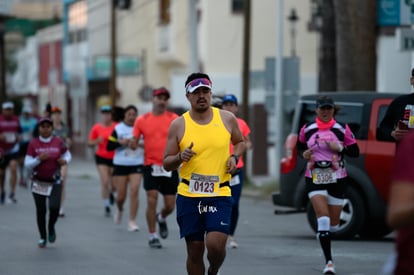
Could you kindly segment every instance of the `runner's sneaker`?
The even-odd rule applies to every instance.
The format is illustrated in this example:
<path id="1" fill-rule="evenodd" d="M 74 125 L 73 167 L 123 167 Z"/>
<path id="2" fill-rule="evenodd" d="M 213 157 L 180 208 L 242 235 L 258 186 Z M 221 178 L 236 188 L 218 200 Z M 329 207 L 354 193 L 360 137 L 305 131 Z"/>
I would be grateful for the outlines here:
<path id="1" fill-rule="evenodd" d="M 157 238 L 153 238 L 149 240 L 149 244 L 150 248 L 155 248 L 159 249 L 163 247 L 162 246 L 160 240 Z"/>
<path id="2" fill-rule="evenodd" d="M 38 242 L 38 247 L 41 248 L 45 248 L 46 246 L 46 240 L 44 239 L 40 239 Z"/>
<path id="3" fill-rule="evenodd" d="M 59 211 L 59 217 L 63 217 L 61 218 L 65 217 L 64 209 L 62 208 L 60 208 Z"/>
<path id="4" fill-rule="evenodd" d="M 132 221 L 130 221 L 128 225 L 128 231 L 131 232 L 136 232 L 140 230 L 139 226 L 134 222 Z"/>
<path id="5" fill-rule="evenodd" d="M 5 202 L 5 194 L 3 191 L 0 195 L 0 204 L 4 204 Z"/>
<path id="6" fill-rule="evenodd" d="M 17 203 L 17 199 L 15 198 L 15 194 L 14 193 L 10 193 L 9 198 L 8 199 L 10 203 Z"/>
<path id="7" fill-rule="evenodd" d="M 109 206 L 105 206 L 105 217 L 110 217 L 111 215 L 111 210 Z"/>
<path id="8" fill-rule="evenodd" d="M 229 237 L 229 248 L 235 249 L 238 248 L 238 244 L 233 237 Z"/>
<path id="9" fill-rule="evenodd" d="M 159 233 L 161 237 L 161 238 L 166 239 L 168 236 L 168 229 L 167 224 L 165 220 L 164 221 L 160 221 L 159 219 L 159 215 L 161 214 L 157 214 L 157 220 L 159 227 Z"/>
<path id="10" fill-rule="evenodd" d="M 323 274 L 335 274 L 335 270 L 334 265 L 332 261 L 328 261 L 328 262 L 323 270 Z"/>
<path id="11" fill-rule="evenodd" d="M 49 234 L 48 239 L 50 243 L 54 243 L 56 240 L 56 234 L 54 229 L 52 230 L 50 230 Z"/>

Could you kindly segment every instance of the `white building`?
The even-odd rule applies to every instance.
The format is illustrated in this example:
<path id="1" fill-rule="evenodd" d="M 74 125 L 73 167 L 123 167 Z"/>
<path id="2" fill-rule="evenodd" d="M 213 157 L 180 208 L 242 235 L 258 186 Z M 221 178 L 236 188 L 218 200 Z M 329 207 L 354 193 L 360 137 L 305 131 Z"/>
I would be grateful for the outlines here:
<path id="1" fill-rule="evenodd" d="M 230 0 L 204 0 L 194 1 L 197 24 L 190 24 L 190 0 L 134 0 L 129 8 L 124 10 L 116 9 L 116 44 L 119 67 L 116 81 L 119 94 L 117 105 L 136 104 L 141 114 L 150 110 L 151 88 L 165 86 L 172 91 L 171 106 L 188 108 L 184 93 L 184 81 L 195 65 L 212 77 L 214 94 L 234 93 L 242 102 L 242 70 L 243 32 L 244 16 L 239 4 L 244 1 Z M 79 115 L 72 117 L 74 132 L 78 135 L 76 139 L 80 144 L 86 141 L 87 132 L 98 117 L 100 105 L 108 103 L 109 91 L 109 60 L 111 50 L 110 37 L 111 16 L 109 0 L 64 0 L 64 17 L 70 22 L 63 28 L 64 80 L 67 84 L 72 103 L 71 112 Z M 251 42 L 250 60 L 251 82 L 249 104 L 264 104 L 267 100 L 265 86 L 262 79 L 267 58 L 275 57 L 277 48 L 277 1 L 271 0 L 251 1 Z M 292 9 L 296 9 L 299 20 L 296 25 L 296 53 L 300 61 L 299 94 L 317 92 L 318 56 L 319 33 L 308 31 L 308 24 L 311 19 L 311 1 L 290 0 L 284 2 L 283 19 L 284 37 L 283 41 L 284 57 L 289 56 L 292 42 L 289 30 L 290 24 L 287 19 Z M 395 33 L 379 34 L 378 45 L 377 90 L 381 92 L 403 92 L 409 89 L 408 77 L 412 62 L 411 52 L 402 52 L 397 49 Z M 276 167 L 276 161 L 272 159 L 274 154 L 270 150 L 268 167 Z M 191 39 L 194 30 L 198 36 L 197 42 Z M 194 61 L 194 54 L 198 55 L 198 60 Z M 379 0 L 393 2 L 400 0 Z M 199 46 L 194 51 L 194 44 Z"/>

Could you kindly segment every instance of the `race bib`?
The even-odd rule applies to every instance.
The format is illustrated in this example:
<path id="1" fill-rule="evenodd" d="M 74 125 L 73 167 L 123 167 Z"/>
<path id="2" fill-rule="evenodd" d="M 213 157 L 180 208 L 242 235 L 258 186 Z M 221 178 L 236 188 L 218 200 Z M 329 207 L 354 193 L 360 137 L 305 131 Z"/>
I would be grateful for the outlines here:
<path id="1" fill-rule="evenodd" d="M 162 165 L 152 165 L 152 170 L 151 175 L 155 177 L 171 177 L 172 175 L 172 171 L 166 171 Z"/>
<path id="2" fill-rule="evenodd" d="M 33 181 L 32 184 L 31 188 L 32 192 L 37 194 L 46 196 L 50 196 L 52 189 L 53 184 L 51 183 L 35 181 Z"/>
<path id="3" fill-rule="evenodd" d="M 189 188 L 188 190 L 190 193 L 197 194 L 213 196 L 218 194 L 219 192 L 219 177 L 217 176 L 213 176 L 196 174 L 192 174 L 192 175 L 189 182 Z"/>
<path id="4" fill-rule="evenodd" d="M 337 181 L 336 174 L 335 170 L 334 172 L 331 168 L 320 169 L 322 168 L 314 168 L 316 169 L 312 170 L 312 182 L 316 184 L 323 184 L 336 183 Z"/>
<path id="5" fill-rule="evenodd" d="M 234 186 L 240 184 L 240 178 L 238 174 L 234 176 L 233 176 L 230 181 L 230 186 Z"/>
<path id="6" fill-rule="evenodd" d="M 139 149 L 134 150 L 130 148 L 127 148 L 125 151 L 125 156 L 130 157 L 137 157 L 139 153 L 138 150 Z"/>

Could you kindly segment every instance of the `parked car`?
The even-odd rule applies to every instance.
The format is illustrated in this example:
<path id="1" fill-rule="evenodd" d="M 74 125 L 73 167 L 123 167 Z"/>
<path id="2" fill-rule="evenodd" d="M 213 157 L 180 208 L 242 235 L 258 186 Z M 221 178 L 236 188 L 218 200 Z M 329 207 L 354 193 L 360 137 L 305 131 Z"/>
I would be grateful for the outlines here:
<path id="1" fill-rule="evenodd" d="M 390 232 L 385 220 L 391 173 L 396 143 L 380 141 L 376 138 L 377 130 L 390 102 L 400 94 L 388 93 L 364 92 L 339 92 L 335 93 L 322 93 L 333 98 L 336 105 L 341 106 L 335 117 L 337 121 L 348 124 L 355 136 L 360 149 L 360 156 L 356 158 L 345 157 L 346 164 L 349 180 L 345 202 L 342 210 L 339 230 L 336 234 L 336 238 L 347 239 L 358 235 L 362 237 L 375 238 L 382 237 Z M 296 107 L 292 125 L 292 130 L 285 142 L 285 156 L 281 161 L 280 191 L 272 194 L 274 205 L 293 207 L 297 210 L 307 212 L 308 221 L 312 229 L 316 232 L 317 226 L 315 214 L 305 191 L 305 179 L 304 175 L 306 162 L 297 152 L 296 146 L 299 130 L 304 124 L 315 120 L 316 98 L 322 94 L 302 96 L 298 102 Z"/>

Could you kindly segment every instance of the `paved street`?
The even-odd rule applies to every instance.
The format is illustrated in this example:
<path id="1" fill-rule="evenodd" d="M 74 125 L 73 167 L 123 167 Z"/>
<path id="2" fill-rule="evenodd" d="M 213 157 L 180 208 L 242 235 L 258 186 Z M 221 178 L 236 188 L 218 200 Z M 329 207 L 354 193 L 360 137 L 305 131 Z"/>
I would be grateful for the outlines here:
<path id="1" fill-rule="evenodd" d="M 38 274 L 46 275 L 53 274 L 69 275 L 86 274 L 106 275 L 121 274 L 156 275 L 162 274 L 175 275 L 185 275 L 185 244 L 178 236 L 178 228 L 175 221 L 175 214 L 169 218 L 170 237 L 162 242 L 164 248 L 159 250 L 150 249 L 147 243 L 148 235 L 145 220 L 145 194 L 142 188 L 140 194 L 140 207 L 137 221 L 142 231 L 133 233 L 126 231 L 128 210 L 124 215 L 122 226 L 116 226 L 111 219 L 104 217 L 104 210 L 100 198 L 100 189 L 94 164 L 76 160 L 70 165 L 66 205 L 67 216 L 59 220 L 57 226 L 57 242 L 44 249 L 37 248 L 38 234 L 35 219 L 35 210 L 33 200 L 29 191 L 18 187 L 17 194 L 18 203 L 0 206 L 0 275 L 11 275 Z M 313 233 L 308 225 L 304 214 L 281 215 L 275 216 L 273 212 L 274 208 L 270 201 L 244 196 L 242 200 L 241 216 L 239 224 L 238 239 L 240 245 L 238 249 L 228 250 L 227 258 L 220 274 L 256 275 L 263 274 L 321 274 L 323 263 L 320 248 Z M 332 246 L 338 274 L 370 275 L 379 273 L 383 263 L 393 248 L 393 239 L 389 237 L 379 241 L 335 241 Z"/>

